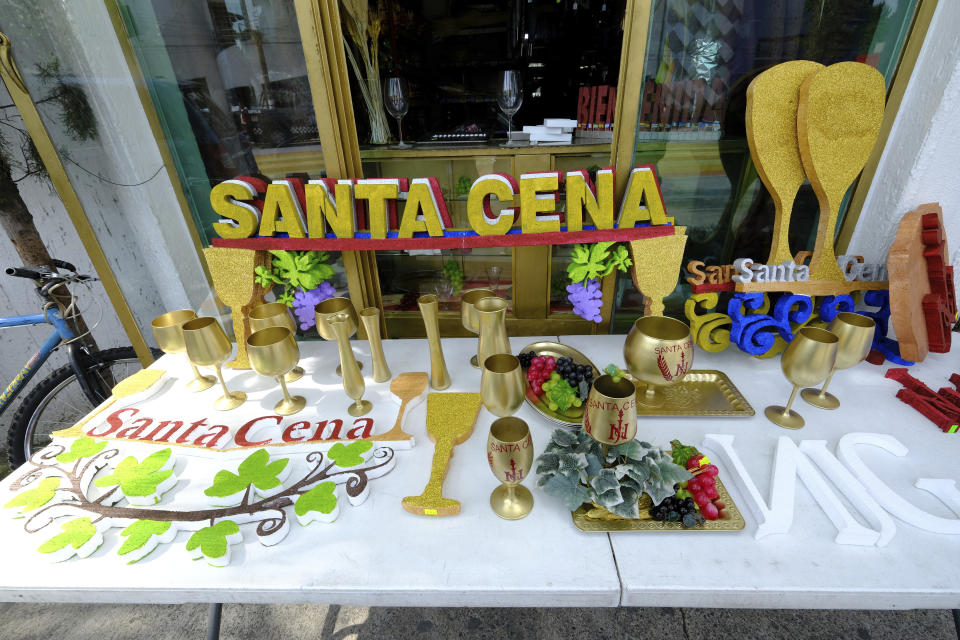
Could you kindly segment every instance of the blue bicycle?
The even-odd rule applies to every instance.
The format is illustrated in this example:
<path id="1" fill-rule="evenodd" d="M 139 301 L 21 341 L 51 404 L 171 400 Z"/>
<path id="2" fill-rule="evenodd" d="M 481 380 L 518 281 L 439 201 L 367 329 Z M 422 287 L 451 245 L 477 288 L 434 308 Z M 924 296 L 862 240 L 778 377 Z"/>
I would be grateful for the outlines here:
<path id="1" fill-rule="evenodd" d="M 64 347 L 70 363 L 62 366 L 40 381 L 24 398 L 14 416 L 7 439 L 8 455 L 12 468 L 19 466 L 35 451 L 48 445 L 52 431 L 70 427 L 111 395 L 112 388 L 116 383 L 141 369 L 141 365 L 132 347 L 122 347 L 103 350 L 92 350 L 81 341 L 82 334 L 76 330 L 77 305 L 75 296 L 70 295 L 68 305 L 61 304 L 67 284 L 84 284 L 97 280 L 91 276 L 78 274 L 75 267 L 67 261 L 52 260 L 55 270 L 36 270 L 12 267 L 5 270 L 7 275 L 34 280 L 42 303 L 42 313 L 0 318 L 0 328 L 46 324 L 53 326 L 51 334 L 0 395 L 0 415 L 5 411 L 54 351 Z M 163 354 L 154 350 L 155 358 Z M 63 275 L 60 270 L 71 272 Z"/>

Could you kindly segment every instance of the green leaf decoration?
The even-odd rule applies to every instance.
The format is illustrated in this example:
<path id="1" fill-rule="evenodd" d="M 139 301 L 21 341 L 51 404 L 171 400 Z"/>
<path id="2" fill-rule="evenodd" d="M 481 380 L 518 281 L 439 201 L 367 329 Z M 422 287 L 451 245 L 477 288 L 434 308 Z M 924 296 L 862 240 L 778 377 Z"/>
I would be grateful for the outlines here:
<path id="1" fill-rule="evenodd" d="M 361 455 L 372 448 L 373 444 L 371 441 L 360 440 L 348 445 L 340 443 L 334 444 L 330 449 L 327 457 L 339 467 L 344 468 L 356 466 L 362 464 L 364 460 Z"/>
<path id="2" fill-rule="evenodd" d="M 543 453 L 537 460 L 536 474 L 555 473 L 559 471 L 560 459 L 560 454 L 556 453 Z"/>
<path id="3" fill-rule="evenodd" d="M 322 283 L 335 275 L 333 268 L 323 263 L 330 257 L 326 252 L 310 251 L 297 252 L 293 251 L 274 250 L 269 252 L 273 255 L 272 267 L 278 273 L 282 283 L 290 287 L 290 291 L 284 291 L 292 296 L 292 290 L 299 288 L 305 291 L 314 289 Z"/>
<path id="4" fill-rule="evenodd" d="M 694 446 L 684 445 L 677 439 L 670 442 L 672 448 L 671 455 L 674 463 L 685 468 L 687 463 L 690 458 L 699 455 L 699 452 Z"/>
<path id="5" fill-rule="evenodd" d="M 633 264 L 627 249 L 624 245 L 620 244 L 612 251 L 606 263 L 604 275 L 607 275 L 615 269 L 623 272 L 627 272 L 629 268 Z"/>
<path id="6" fill-rule="evenodd" d="M 590 279 L 595 279 L 602 276 L 607 269 L 606 262 L 609 253 L 608 248 L 615 243 L 612 242 L 602 242 L 591 245 L 575 245 L 571 255 L 571 262 L 567 268 L 568 277 L 574 284 Z"/>
<path id="7" fill-rule="evenodd" d="M 107 443 L 104 441 L 98 442 L 91 438 L 82 437 L 75 440 L 71 445 L 70 449 L 56 456 L 56 460 L 61 463 L 68 463 L 73 462 L 81 458 L 90 457 L 99 453 L 106 447 Z"/>
<path id="8" fill-rule="evenodd" d="M 612 513 L 619 516 L 634 519 L 639 517 L 639 500 L 640 494 L 633 488 L 621 486 L 620 489 L 621 499 L 618 503 L 605 507 Z"/>
<path id="9" fill-rule="evenodd" d="M 118 555 L 126 555 L 141 549 L 155 536 L 161 536 L 169 531 L 172 525 L 172 522 L 163 522 L 148 520 L 136 520 L 124 529 L 121 533 L 126 539 L 118 550 Z"/>
<path id="10" fill-rule="evenodd" d="M 618 479 L 614 470 L 608 468 L 601 470 L 599 474 L 590 479 L 590 486 L 599 494 L 618 489 L 619 485 Z"/>
<path id="11" fill-rule="evenodd" d="M 209 497 L 223 497 L 232 496 L 243 491 L 251 485 L 262 491 L 268 491 L 282 485 L 282 481 L 279 476 L 287 466 L 289 459 L 285 458 L 269 461 L 269 452 L 265 449 L 258 449 L 248 456 L 239 466 L 236 474 L 226 470 L 221 470 L 215 475 L 213 484 L 203 492 Z"/>
<path id="12" fill-rule="evenodd" d="M 620 457 L 622 456 L 634 460 L 639 460 L 646 456 L 652 447 L 647 443 L 635 440 L 631 440 L 622 444 L 610 448 L 610 453 L 615 456 Z"/>
<path id="13" fill-rule="evenodd" d="M 652 476 L 657 482 L 649 482 L 645 488 L 653 500 L 654 504 L 658 504 L 675 493 L 674 485 L 688 480 L 694 477 L 689 472 L 674 463 L 669 456 L 663 456 L 658 460 L 651 460 L 649 464 Z"/>
<path id="14" fill-rule="evenodd" d="M 9 508 L 22 507 L 19 513 L 23 513 L 34 510 L 46 504 L 53 498 L 60 483 L 60 478 L 56 476 L 51 476 L 41 480 L 37 487 L 30 490 L 20 492 L 15 497 L 5 504 L 5 508 Z"/>
<path id="15" fill-rule="evenodd" d="M 199 550 L 201 555 L 211 561 L 221 560 L 225 562 L 228 557 L 229 538 L 239 534 L 239 527 L 237 523 L 231 520 L 223 520 L 211 526 L 208 526 L 193 533 L 187 542 L 186 547 L 187 551 Z"/>
<path id="16" fill-rule="evenodd" d="M 256 283 L 263 287 L 268 289 L 272 288 L 274 284 L 284 284 L 273 272 L 270 268 L 262 266 L 257 266 L 255 269 L 255 279 Z"/>
<path id="17" fill-rule="evenodd" d="M 118 464 L 112 473 L 97 479 L 95 485 L 102 488 L 117 485 L 126 497 L 143 498 L 152 496 L 158 492 L 158 487 L 172 476 L 173 469 L 162 470 L 170 458 L 172 449 L 166 448 L 147 456 L 142 463 L 132 456 L 126 458 Z M 160 500 L 156 497 L 154 503 Z"/>
<path id="18" fill-rule="evenodd" d="M 545 475 L 538 478 L 538 486 L 550 495 L 559 498 L 566 509 L 572 511 L 579 508 L 581 504 L 590 500 L 590 493 L 587 487 L 581 484 L 578 477 L 572 478 L 561 473 L 549 476 Z"/>
<path id="19" fill-rule="evenodd" d="M 565 429 L 555 429 L 551 436 L 552 442 L 559 446 L 565 448 L 575 446 L 578 442 L 578 437 L 575 432 Z"/>
<path id="20" fill-rule="evenodd" d="M 96 528 L 91 522 L 91 518 L 85 517 L 70 520 L 61 525 L 62 532 L 44 543 L 38 548 L 38 552 L 49 554 L 58 552 L 70 545 L 75 551 L 90 541 L 97 532 Z"/>
<path id="21" fill-rule="evenodd" d="M 315 511 L 325 514 L 331 514 L 337 506 L 337 498 L 335 494 L 336 483 L 332 481 L 327 481 L 319 484 L 315 487 L 300 496 L 296 501 L 294 508 L 296 516 L 303 516 L 311 511 Z"/>

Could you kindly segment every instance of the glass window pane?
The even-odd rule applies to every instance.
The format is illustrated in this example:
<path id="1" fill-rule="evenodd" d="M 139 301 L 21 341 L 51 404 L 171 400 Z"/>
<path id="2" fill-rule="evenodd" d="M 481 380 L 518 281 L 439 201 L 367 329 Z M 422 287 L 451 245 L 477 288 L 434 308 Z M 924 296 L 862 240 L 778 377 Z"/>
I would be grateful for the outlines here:
<path id="1" fill-rule="evenodd" d="M 744 119 L 747 86 L 756 75 L 777 63 L 798 59 L 814 60 L 827 65 L 842 61 L 860 61 L 876 67 L 883 74 L 889 88 L 918 0 L 835 0 L 828 2 L 789 0 L 774 3 L 721 0 L 655 0 L 651 11 L 649 37 L 643 71 L 645 82 L 636 129 L 634 164 L 653 164 L 657 169 L 668 214 L 674 216 L 677 224 L 688 226 L 685 262 L 696 258 L 715 265 L 729 264 L 737 256 L 765 260 L 771 243 L 774 212 L 773 200 L 761 183 L 748 153 Z M 812 249 L 819 209 L 813 190 L 805 183 L 796 199 L 789 234 L 793 250 Z M 628 328 L 635 308 L 628 306 L 637 296 L 629 279 L 620 277 L 615 310 L 614 329 Z M 675 293 L 667 301 L 667 314 L 680 316 L 688 288 L 682 277 Z"/>

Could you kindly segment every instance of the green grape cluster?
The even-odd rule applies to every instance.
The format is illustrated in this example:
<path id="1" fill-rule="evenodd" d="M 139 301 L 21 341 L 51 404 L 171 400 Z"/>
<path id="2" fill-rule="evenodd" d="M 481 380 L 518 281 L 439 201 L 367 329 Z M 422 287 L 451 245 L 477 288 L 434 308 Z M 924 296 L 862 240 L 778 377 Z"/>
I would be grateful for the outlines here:
<path id="1" fill-rule="evenodd" d="M 542 387 L 548 407 L 553 411 L 565 411 L 572 406 L 577 407 L 582 406 L 582 401 L 579 397 L 577 392 L 559 373 L 552 372 L 549 380 L 543 383 Z"/>
<path id="2" fill-rule="evenodd" d="M 463 289 L 464 275 L 459 263 L 454 260 L 448 260 L 443 267 L 443 273 L 445 277 L 453 286 L 453 295 L 458 293 Z"/>

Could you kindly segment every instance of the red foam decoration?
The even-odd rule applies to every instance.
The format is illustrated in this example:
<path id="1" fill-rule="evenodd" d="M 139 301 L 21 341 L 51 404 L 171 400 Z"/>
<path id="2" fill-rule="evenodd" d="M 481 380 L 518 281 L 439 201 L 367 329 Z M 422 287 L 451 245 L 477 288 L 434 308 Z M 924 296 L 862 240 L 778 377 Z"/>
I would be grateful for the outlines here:
<path id="1" fill-rule="evenodd" d="M 734 291 L 735 282 L 729 281 L 731 282 L 717 283 L 709 283 L 695 284 L 691 285 L 691 293 L 695 294 L 702 293 L 708 293 Z"/>
<path id="2" fill-rule="evenodd" d="M 873 349 L 868 353 L 867 359 L 865 360 L 871 364 L 879 366 L 883 364 L 886 360 L 886 356 L 881 352 L 877 350 Z"/>
<path id="3" fill-rule="evenodd" d="M 899 383 L 912 392 L 931 399 L 936 398 L 937 394 L 925 384 L 921 381 L 909 374 L 907 368 L 891 368 L 886 372 L 885 377 L 893 380 Z"/>
<path id="4" fill-rule="evenodd" d="M 960 391 L 960 374 L 954 373 L 949 377 L 949 381 L 954 384 L 958 391 Z"/>
<path id="5" fill-rule="evenodd" d="M 960 392 L 957 391 L 948 387 L 944 387 L 938 390 L 938 395 L 940 396 L 954 405 L 960 410 Z"/>
<path id="6" fill-rule="evenodd" d="M 907 389 L 902 389 L 897 392 L 896 397 L 919 412 L 935 424 L 943 431 L 948 431 L 955 426 L 956 422 L 950 420 L 945 414 L 940 411 L 918 394 Z"/>

